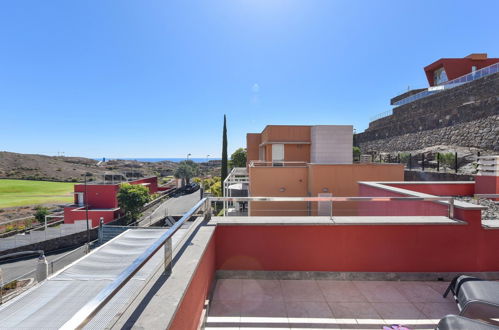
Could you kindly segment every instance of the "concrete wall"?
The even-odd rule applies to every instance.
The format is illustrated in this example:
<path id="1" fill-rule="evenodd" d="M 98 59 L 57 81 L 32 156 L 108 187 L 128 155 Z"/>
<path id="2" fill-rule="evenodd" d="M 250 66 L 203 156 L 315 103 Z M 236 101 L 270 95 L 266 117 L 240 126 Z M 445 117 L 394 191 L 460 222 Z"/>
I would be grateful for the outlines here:
<path id="1" fill-rule="evenodd" d="M 353 126 L 349 125 L 342 126 L 336 125 L 320 125 L 311 127 L 311 163 L 318 163 L 341 164 L 352 164 Z"/>
<path id="2" fill-rule="evenodd" d="M 308 180 L 307 167 L 250 167 L 249 172 L 250 181 L 249 190 L 251 196 L 289 196 L 300 197 L 307 196 Z M 267 202 L 250 202 L 250 214 L 254 216 L 265 215 L 275 216 L 282 215 L 307 215 L 307 203 Z"/>
<path id="3" fill-rule="evenodd" d="M 87 242 L 87 233 L 88 232 L 84 231 L 79 233 L 74 234 L 60 237 L 36 243 L 29 245 L 25 245 L 17 248 L 1 251 L 0 255 L 5 255 L 16 252 L 39 250 L 43 250 L 45 253 L 66 248 L 75 247 L 83 244 Z M 92 241 L 97 239 L 98 233 L 98 228 L 90 229 L 90 240 Z"/>
<path id="4" fill-rule="evenodd" d="M 174 317 L 168 329 L 173 330 L 199 329 L 203 308 L 204 310 L 205 301 L 208 297 L 213 282 L 215 271 L 215 240 L 213 237 L 208 244 L 205 252 L 198 262 L 198 265 L 191 282 L 187 289 Z"/>
<path id="5" fill-rule="evenodd" d="M 310 196 L 317 197 L 319 193 L 329 192 L 334 196 L 346 197 L 347 196 L 359 196 L 359 181 L 403 181 L 403 165 L 397 164 L 365 164 L 339 165 L 322 165 L 310 164 L 308 175 L 308 191 Z M 356 202 L 339 202 L 334 205 L 333 215 L 356 215 L 357 211 Z M 316 215 L 317 207 L 317 203 L 312 203 L 311 207 L 312 215 Z"/>
<path id="6" fill-rule="evenodd" d="M 358 181 L 403 181 L 404 171 L 403 165 L 399 164 L 330 164 L 324 165 L 310 164 L 306 167 L 254 167 L 249 169 L 250 191 L 250 196 L 276 196 L 297 197 L 316 196 L 320 193 L 331 193 L 335 196 L 359 196 Z M 250 214 L 255 216 L 268 215 L 308 215 L 310 210 L 312 215 L 316 215 L 317 207 L 316 203 L 306 204 L 308 203 L 284 202 L 250 202 Z M 334 215 L 356 215 L 356 209 L 355 203 L 343 202 L 335 204 Z"/>
<path id="7" fill-rule="evenodd" d="M 267 142 L 310 142 L 310 126 L 273 125 L 269 125 L 262 131 L 262 143 Z"/>
<path id="8" fill-rule="evenodd" d="M 252 161 L 259 160 L 259 146 L 261 143 L 261 134 L 259 133 L 251 133 L 247 134 L 246 138 L 247 146 L 246 144 L 247 152 L 247 165 Z"/>

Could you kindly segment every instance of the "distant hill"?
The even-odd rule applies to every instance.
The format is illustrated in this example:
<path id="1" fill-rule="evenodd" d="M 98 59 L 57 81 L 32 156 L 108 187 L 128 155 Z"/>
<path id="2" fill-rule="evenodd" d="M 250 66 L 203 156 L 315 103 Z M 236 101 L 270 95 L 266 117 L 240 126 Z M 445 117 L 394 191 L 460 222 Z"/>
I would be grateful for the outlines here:
<path id="1" fill-rule="evenodd" d="M 105 162 L 100 162 L 94 159 L 79 157 L 49 156 L 36 154 L 24 154 L 9 152 L 0 152 L 0 178 L 59 181 L 74 182 L 83 182 L 85 172 L 92 173 L 88 181 L 102 181 L 104 176 L 109 180 L 111 175 L 115 175 L 115 180 L 120 177 L 125 178 L 136 178 L 154 176 L 162 177 L 172 175 L 179 163 L 166 160 L 158 162 L 144 162 L 133 160 L 112 160 Z M 215 175 L 219 175 L 220 165 L 213 163 L 200 164 L 200 171 L 205 174 Z"/>

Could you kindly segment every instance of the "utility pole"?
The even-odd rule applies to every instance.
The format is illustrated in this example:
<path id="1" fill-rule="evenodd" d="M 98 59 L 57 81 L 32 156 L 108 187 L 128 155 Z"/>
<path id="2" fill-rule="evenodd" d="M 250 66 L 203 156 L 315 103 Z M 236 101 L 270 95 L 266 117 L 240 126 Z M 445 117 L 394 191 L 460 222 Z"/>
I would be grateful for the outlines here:
<path id="1" fill-rule="evenodd" d="M 85 194 L 85 208 L 86 218 L 87 236 L 87 243 L 91 242 L 90 241 L 90 233 L 88 213 L 88 204 L 87 185 L 87 172 L 85 172 L 84 188 Z"/>

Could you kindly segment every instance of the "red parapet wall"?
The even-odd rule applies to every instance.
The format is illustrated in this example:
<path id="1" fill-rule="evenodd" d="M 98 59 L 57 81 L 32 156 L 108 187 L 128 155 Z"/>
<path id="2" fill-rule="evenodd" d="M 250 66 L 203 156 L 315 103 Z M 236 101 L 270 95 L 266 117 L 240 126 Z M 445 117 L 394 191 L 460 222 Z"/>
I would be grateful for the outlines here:
<path id="1" fill-rule="evenodd" d="M 215 245 L 215 238 L 212 237 L 201 259 L 190 283 L 171 323 L 169 329 L 187 330 L 188 329 L 198 329 L 201 321 L 201 315 L 213 281 L 214 281 L 216 252 Z"/>
<path id="2" fill-rule="evenodd" d="M 482 176 L 476 175 L 478 176 L 475 176 L 476 187 L 475 192 L 477 194 L 499 194 L 499 176 Z M 499 198 L 495 198 L 497 199 L 492 199 L 498 201 L 499 201 Z"/>
<path id="3" fill-rule="evenodd" d="M 302 271 L 359 272 L 464 272 L 499 271 L 499 260 L 496 253 L 499 246 L 499 231 L 486 231 L 476 226 L 448 224 L 450 225 L 390 225 L 292 226 L 288 225 L 262 226 L 218 226 L 216 234 L 216 251 L 217 269 L 228 270 Z"/>
<path id="4" fill-rule="evenodd" d="M 436 183 L 432 182 L 427 184 L 423 183 L 411 184 L 410 182 L 406 183 L 386 183 L 387 186 L 405 189 L 417 192 L 429 194 L 439 196 L 473 196 L 475 192 L 475 183 L 471 181 L 464 183 L 450 183 L 446 184 Z"/>

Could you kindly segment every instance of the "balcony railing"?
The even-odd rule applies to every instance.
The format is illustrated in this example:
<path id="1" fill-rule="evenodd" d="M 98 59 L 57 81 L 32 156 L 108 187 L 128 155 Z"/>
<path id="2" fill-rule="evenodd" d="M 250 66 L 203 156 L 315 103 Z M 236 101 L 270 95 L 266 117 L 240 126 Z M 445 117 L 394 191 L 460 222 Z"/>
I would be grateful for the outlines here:
<path id="1" fill-rule="evenodd" d="M 254 160 L 256 161 L 251 161 L 249 166 L 252 167 L 305 167 L 307 166 L 307 162 L 301 161 L 267 161 L 257 160 L 259 161 Z"/>

